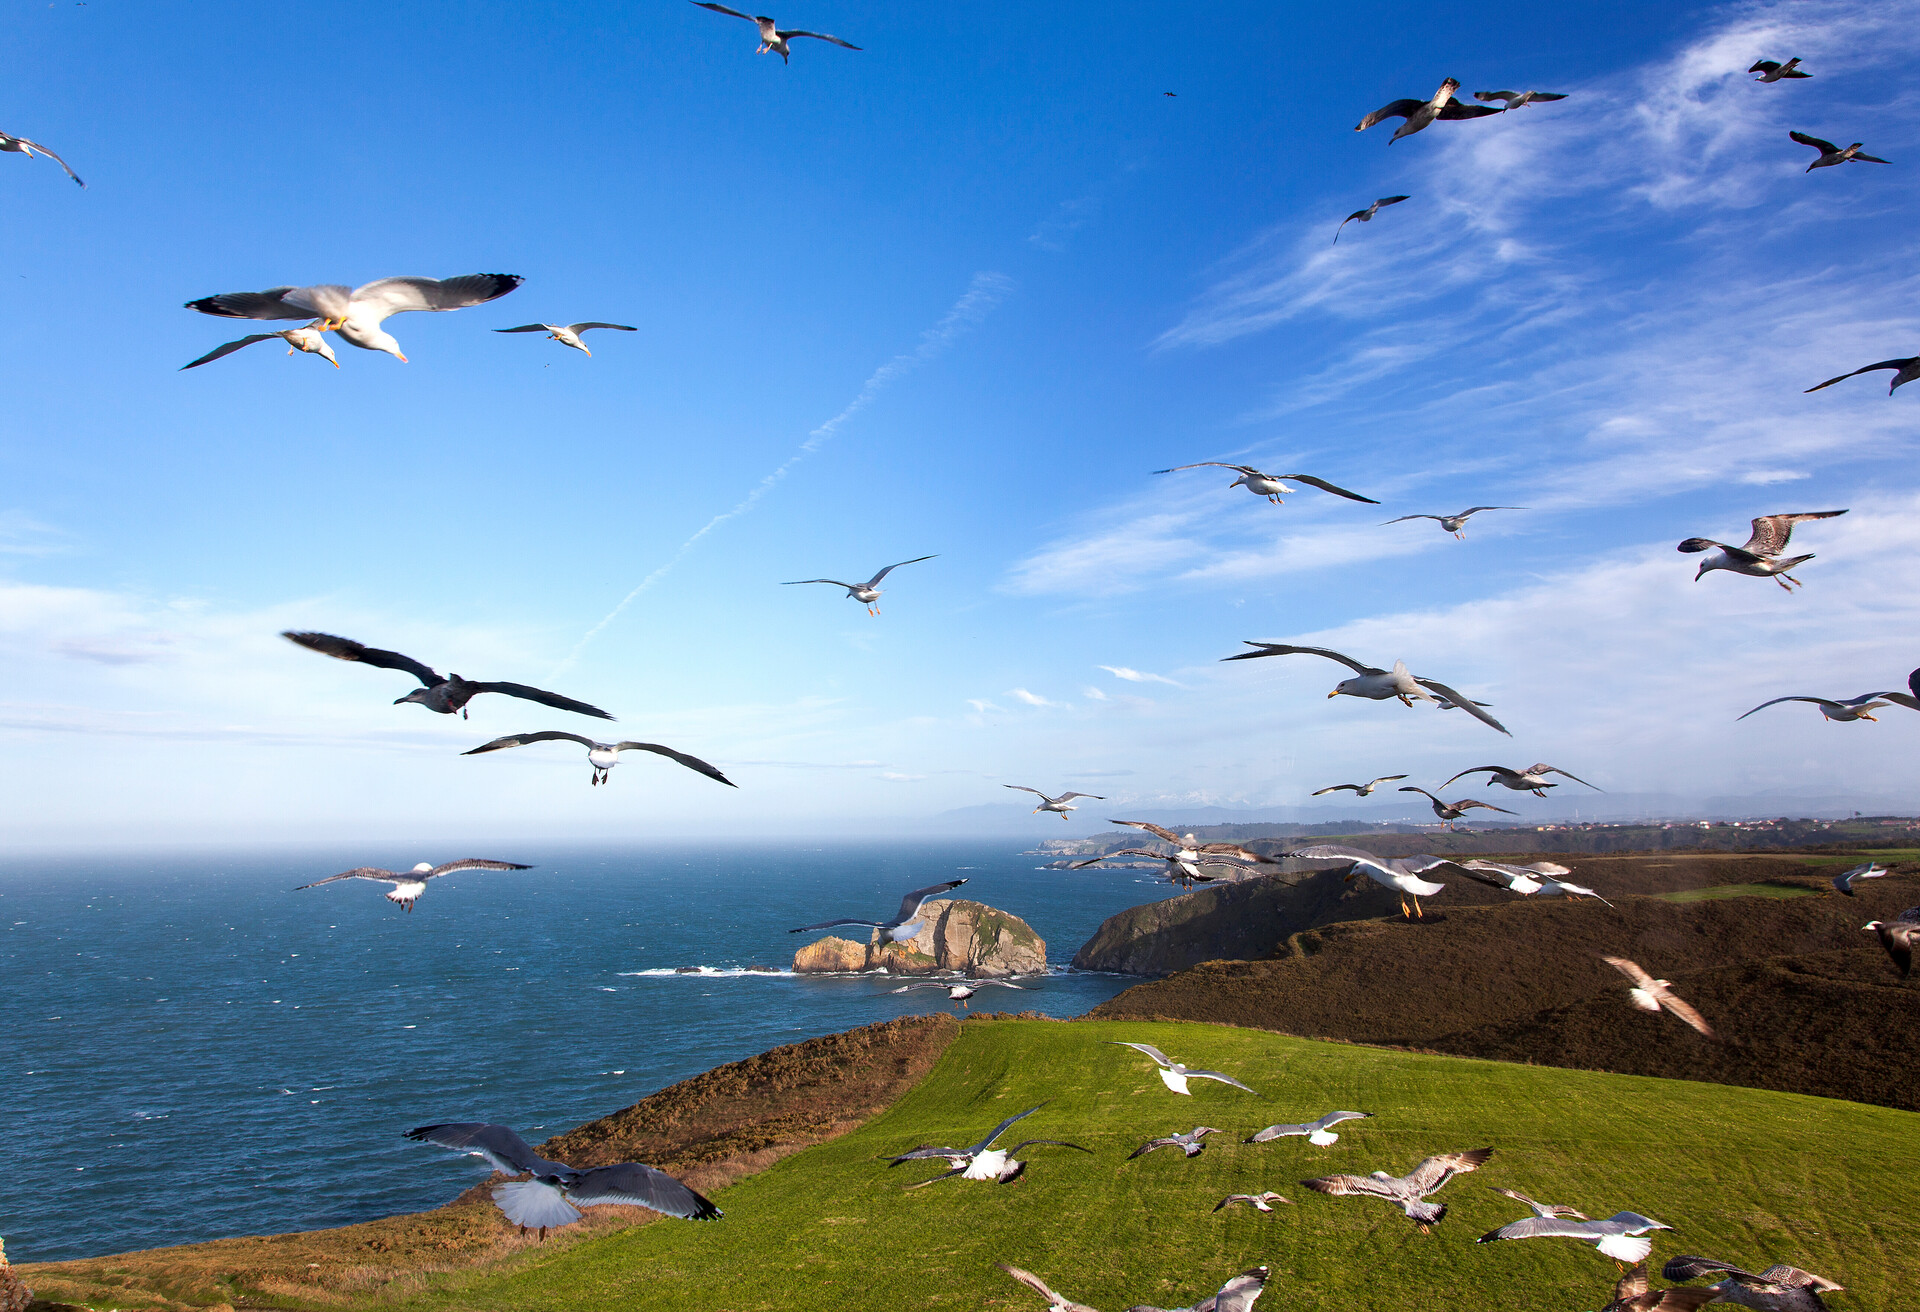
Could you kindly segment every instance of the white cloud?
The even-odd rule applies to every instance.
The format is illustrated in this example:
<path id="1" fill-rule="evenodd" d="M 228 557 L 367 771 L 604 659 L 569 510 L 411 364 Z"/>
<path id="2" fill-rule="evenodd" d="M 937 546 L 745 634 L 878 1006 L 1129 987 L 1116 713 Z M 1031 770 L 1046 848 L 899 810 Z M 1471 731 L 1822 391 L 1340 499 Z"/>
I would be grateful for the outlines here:
<path id="1" fill-rule="evenodd" d="M 1056 702 L 1034 693 L 1024 688 L 1014 688 L 1007 691 L 1006 695 L 1010 696 L 1026 705 L 1036 707 L 1064 707 L 1065 703 Z"/>
<path id="2" fill-rule="evenodd" d="M 1141 671 L 1126 667 L 1100 665 L 1099 668 L 1107 671 L 1120 679 L 1131 682 L 1149 682 L 1160 683 L 1178 687 L 1182 686 L 1172 679 L 1165 676 Z"/>

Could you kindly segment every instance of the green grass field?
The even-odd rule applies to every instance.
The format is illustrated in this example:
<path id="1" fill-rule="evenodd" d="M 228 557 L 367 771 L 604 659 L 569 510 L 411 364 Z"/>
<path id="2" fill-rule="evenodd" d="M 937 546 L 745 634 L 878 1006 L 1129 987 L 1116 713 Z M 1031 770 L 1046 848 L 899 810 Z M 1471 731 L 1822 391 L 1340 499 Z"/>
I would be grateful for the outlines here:
<path id="1" fill-rule="evenodd" d="M 1410 1054 L 1195 1023 L 970 1022 L 927 1079 L 882 1115 L 846 1137 L 802 1152 L 716 1196 L 727 1216 L 711 1225 L 663 1221 L 480 1272 L 446 1276 L 394 1306 L 474 1312 L 576 1312 L 633 1308 L 744 1312 L 761 1309 L 1031 1308 L 1039 1301 L 992 1267 L 995 1260 L 1029 1268 L 1077 1299 L 1114 1312 L 1138 1301 L 1178 1307 L 1210 1294 L 1230 1272 L 1264 1262 L 1276 1272 L 1262 1307 L 1391 1312 L 1487 1307 L 1582 1310 L 1606 1303 L 1616 1268 L 1589 1247 L 1558 1239 L 1475 1245 L 1479 1234 L 1522 1213 L 1487 1187 L 1503 1185 L 1598 1216 L 1634 1209 L 1677 1227 L 1657 1234 L 1653 1263 L 1686 1251 L 1756 1267 L 1787 1259 L 1847 1285 L 1840 1309 L 1875 1312 L 1906 1306 L 1920 1275 L 1920 1222 L 1905 1164 L 1920 1136 L 1920 1114 L 1759 1090 Z M 1297 1182 L 1331 1172 L 1407 1171 L 1426 1154 L 1492 1145 L 1498 1153 L 1482 1171 L 1453 1180 L 1438 1197 L 1453 1209 L 1427 1236 L 1384 1202 L 1317 1195 Z M 1034 1148 L 1027 1178 L 1010 1186 L 954 1180 L 911 1192 L 905 1186 L 945 1169 L 939 1162 L 888 1167 L 876 1158 L 929 1142 L 965 1146 L 1006 1116 L 1044 1101 L 1048 1105 L 1007 1136 L 1072 1138 L 1095 1152 Z M 1191 1098 L 1168 1092 L 1142 1057 L 1104 1039 L 1149 1041 L 1190 1064 L 1234 1073 L 1259 1094 L 1201 1080 Z M 1239 1141 L 1270 1122 L 1308 1120 L 1334 1108 L 1372 1112 L 1324 1150 L 1294 1139 L 1249 1146 Z M 1199 1123 L 1226 1130 L 1192 1161 L 1168 1149 L 1126 1162 L 1139 1142 Z M 1222 1195 L 1270 1188 L 1294 1200 L 1267 1218 L 1243 1208 L 1211 1214 Z"/>

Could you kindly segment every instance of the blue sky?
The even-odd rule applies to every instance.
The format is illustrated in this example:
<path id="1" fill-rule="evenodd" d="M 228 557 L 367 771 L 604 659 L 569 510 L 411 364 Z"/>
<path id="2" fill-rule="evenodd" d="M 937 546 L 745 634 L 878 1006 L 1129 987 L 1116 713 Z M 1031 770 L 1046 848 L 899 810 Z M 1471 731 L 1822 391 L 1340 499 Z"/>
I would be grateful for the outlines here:
<path id="1" fill-rule="evenodd" d="M 0 155 L 0 211 L 13 257 L 0 284 L 0 340 L 12 375 L 0 452 L 2 831 L 14 842 L 553 836 L 920 832 L 942 811 L 1001 800 L 1003 782 L 1108 793 L 1114 808 L 1292 805 L 1321 784 L 1407 769 L 1429 787 L 1465 766 L 1550 760 L 1617 792 L 1909 798 L 1920 776 L 1911 712 L 1835 726 L 1804 705 L 1733 718 L 1767 696 L 1898 688 L 1920 657 L 1920 483 L 1911 392 L 1887 398 L 1884 373 L 1805 397 L 1813 381 L 1914 349 L 1915 4 L 1156 6 L 910 7 L 821 0 L 775 16 L 862 44 L 755 57 L 750 26 L 682 3 L 295 8 L 93 2 L 18 7 L 0 125 L 60 150 L 91 186 L 81 192 L 50 163 Z M 482 271 L 524 274 L 525 286 L 489 307 L 389 320 L 412 363 L 341 347 L 342 370 L 263 345 L 186 374 L 177 367 L 247 328 L 180 309 L 193 297 L 276 284 Z M 304 654 L 274 636 L 288 626 L 340 632 L 470 676 L 539 683 L 609 707 L 622 735 L 662 741 L 722 764 L 741 790 L 631 758 L 602 790 L 564 744 L 462 760 L 456 753 L 502 733 L 592 725 L 491 696 L 464 722 L 389 704 L 406 679 Z M 1308 658 L 1218 665 L 1244 638 L 1316 642 L 1447 681 L 1496 706 L 1512 741 L 1454 715 L 1324 697 L 1343 670 Z M 1804 592 L 1720 573 L 1695 584 L 1681 536 L 1741 539 L 1754 514 L 1848 507 L 1847 517 L 1802 529 Z M 1387 99 L 1428 96 L 1443 76 L 1571 98 L 1399 140 L 1351 125 Z M 1206 458 L 1316 474 L 1380 499 L 1377 510 L 1306 491 L 1279 509 L 1226 486 L 1231 474 L 1148 472 Z M 782 579 L 852 576 L 932 552 L 894 577 L 877 619 L 826 587 L 779 588 Z M 599 317 L 640 328 L 592 338 L 594 358 L 489 328 Z M 1792 127 L 1894 159 L 1808 173 Z M 1485 503 L 1528 507 L 1474 520 L 1464 542 L 1391 516 Z M 1761 87 L 1740 72 L 1757 57 L 1802 56 L 1815 78 Z M 1342 214 L 1399 191 L 1414 198 L 1329 244 Z M 1393 799 L 1342 812 L 1404 814 Z"/>

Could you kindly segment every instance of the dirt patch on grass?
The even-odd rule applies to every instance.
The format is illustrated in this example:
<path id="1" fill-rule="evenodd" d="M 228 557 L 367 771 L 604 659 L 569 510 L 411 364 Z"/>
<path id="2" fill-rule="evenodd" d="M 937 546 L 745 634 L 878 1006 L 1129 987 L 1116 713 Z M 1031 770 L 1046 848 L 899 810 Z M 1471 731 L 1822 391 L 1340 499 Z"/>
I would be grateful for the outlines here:
<path id="1" fill-rule="evenodd" d="M 902 1018 L 779 1048 L 672 1085 L 625 1109 L 538 1144 L 542 1154 L 582 1167 L 635 1159 L 671 1172 L 702 1192 L 717 1190 L 794 1152 L 846 1133 L 884 1109 L 923 1078 L 960 1029 L 951 1014 Z M 24 1265 L 15 1269 L 40 1298 L 40 1312 L 59 1302 L 118 1309 L 244 1306 L 322 1308 L 412 1292 L 436 1274 L 510 1259 L 540 1245 L 505 1221 L 481 1183 L 441 1208 L 334 1229 L 229 1239 L 93 1259 Z M 550 1251 L 658 1218 L 634 1207 L 589 1207 L 581 1224 L 551 1233 L 543 1249 Z"/>

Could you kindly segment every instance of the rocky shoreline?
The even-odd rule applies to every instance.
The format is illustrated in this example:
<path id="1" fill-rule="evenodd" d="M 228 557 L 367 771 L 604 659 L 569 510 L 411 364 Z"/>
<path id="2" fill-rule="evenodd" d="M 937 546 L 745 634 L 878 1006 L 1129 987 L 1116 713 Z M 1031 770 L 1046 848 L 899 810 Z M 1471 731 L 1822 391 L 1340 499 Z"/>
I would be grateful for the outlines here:
<path id="1" fill-rule="evenodd" d="M 796 973 L 884 973 L 902 975 L 960 974 L 976 978 L 993 978 L 1046 973 L 1046 942 L 1020 917 L 966 898 L 928 901 L 921 909 L 922 924 L 918 933 L 905 943 L 882 942 L 879 930 L 874 930 L 866 943 L 830 936 L 804 945 L 795 953 L 792 968 Z"/>

